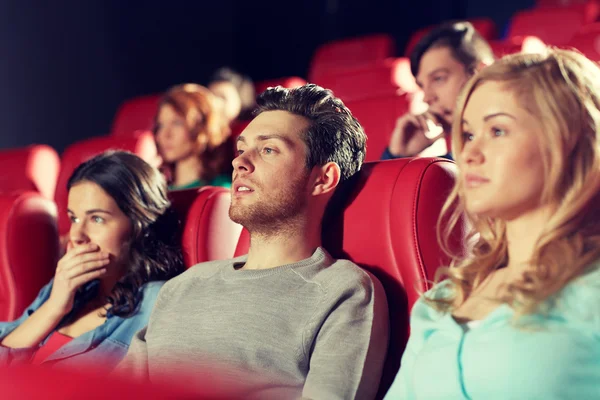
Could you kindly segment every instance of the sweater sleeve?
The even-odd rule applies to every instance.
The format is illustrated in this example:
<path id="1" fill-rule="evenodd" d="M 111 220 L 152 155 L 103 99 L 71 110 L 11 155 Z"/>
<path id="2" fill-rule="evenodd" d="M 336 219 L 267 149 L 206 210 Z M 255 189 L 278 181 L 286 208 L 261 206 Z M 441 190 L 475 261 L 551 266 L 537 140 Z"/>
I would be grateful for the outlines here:
<path id="1" fill-rule="evenodd" d="M 303 398 L 318 399 L 373 399 L 377 393 L 388 346 L 389 328 L 389 318 L 387 303 L 384 291 L 379 281 L 365 273 L 360 282 L 341 284 L 346 287 L 332 296 L 326 296 L 332 305 L 315 338 L 310 355 L 309 370 L 303 390 Z"/>
<path id="2" fill-rule="evenodd" d="M 9 322 L 0 322 L 0 342 L 23 323 L 31 315 L 45 303 L 51 293 L 52 287 L 52 281 L 51 281 L 41 289 L 36 298 L 26 309 L 22 315 L 16 320 Z M 0 366 L 6 366 L 20 364 L 29 362 L 39 347 L 39 346 L 24 348 L 11 348 L 0 345 Z"/>

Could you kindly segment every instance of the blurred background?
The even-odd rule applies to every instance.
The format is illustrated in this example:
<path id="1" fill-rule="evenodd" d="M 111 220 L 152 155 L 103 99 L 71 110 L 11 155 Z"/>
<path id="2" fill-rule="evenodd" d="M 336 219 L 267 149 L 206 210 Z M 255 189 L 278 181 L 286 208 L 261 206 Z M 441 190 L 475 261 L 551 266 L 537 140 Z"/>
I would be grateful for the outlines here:
<path id="1" fill-rule="evenodd" d="M 172 85 L 183 82 L 205 83 L 212 71 L 221 66 L 231 66 L 251 76 L 255 81 L 286 76 L 306 77 L 311 57 L 318 46 L 331 40 L 373 33 L 388 33 L 396 40 L 397 54 L 401 55 L 410 35 L 419 28 L 447 20 L 486 16 L 494 19 L 501 33 L 513 12 L 531 7 L 534 0 L 422 0 L 416 1 L 394 0 L 258 0 L 254 1 L 224 0 L 215 1 L 113 0 L 92 1 L 66 0 L 53 2 L 38 0 L 21 1 L 5 0 L 0 3 L 0 116 L 2 123 L 0 145 L 2 149 L 37 143 L 49 144 L 60 153 L 74 141 L 108 133 L 115 113 L 122 102 L 136 96 L 161 92 Z"/>

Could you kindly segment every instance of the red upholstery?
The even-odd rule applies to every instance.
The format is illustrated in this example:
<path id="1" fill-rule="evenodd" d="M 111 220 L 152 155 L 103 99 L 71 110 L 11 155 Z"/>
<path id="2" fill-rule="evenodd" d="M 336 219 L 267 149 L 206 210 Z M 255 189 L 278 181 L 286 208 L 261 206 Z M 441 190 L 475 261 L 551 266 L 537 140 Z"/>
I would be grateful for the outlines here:
<path id="1" fill-rule="evenodd" d="M 180 377 L 173 377 L 167 382 L 156 383 L 138 382 L 128 376 L 113 374 L 107 377 L 105 371 L 97 370 L 91 366 L 76 369 L 44 368 L 32 366 L 20 366 L 0 369 L 0 391 L 3 399 L 20 400 L 55 400 L 78 399 L 105 399 L 120 400 L 141 399 L 164 400 L 180 400 L 237 399 L 241 398 L 222 394 L 225 388 L 216 383 L 210 372 L 196 374 L 192 377 L 186 377 L 188 381 Z M 193 379 L 194 385 L 203 388 L 203 393 L 192 393 L 189 387 L 189 379 Z"/>
<path id="2" fill-rule="evenodd" d="M 380 159 L 383 152 L 388 145 L 393 130 L 398 117 L 404 115 L 409 109 L 409 99 L 407 95 L 400 95 L 393 93 L 388 94 L 362 100 L 348 101 L 345 103 L 362 125 L 367 135 L 367 146 L 366 161 L 376 161 Z"/>
<path id="3" fill-rule="evenodd" d="M 111 135 L 119 137 L 125 137 L 133 135 L 135 131 L 142 130 L 151 130 L 154 118 L 158 108 L 158 104 L 161 96 L 158 93 L 153 95 L 141 96 L 124 102 L 120 107 L 114 119 L 112 128 Z"/>
<path id="4" fill-rule="evenodd" d="M 9 193 L 15 191 L 27 191 L 31 190 L 39 192 L 45 197 L 49 199 L 53 199 L 60 167 L 60 160 L 56 151 L 52 148 L 46 145 L 32 145 L 22 148 L 0 151 L 0 169 L 5 172 L 0 176 L 0 193 Z"/>
<path id="5" fill-rule="evenodd" d="M 49 282 L 53 276 L 58 258 L 58 238 L 56 220 L 56 207 L 52 201 L 35 192 L 0 194 L 0 321 L 10 321 L 20 316 L 26 307 L 34 300 L 42 286 Z"/>
<path id="6" fill-rule="evenodd" d="M 574 38 L 570 41 L 568 45 L 578 50 L 590 59 L 596 62 L 600 62 L 600 23 L 595 23 L 583 27 L 581 31 L 576 34 Z"/>
<path id="7" fill-rule="evenodd" d="M 362 124 L 368 137 L 366 161 L 379 160 L 382 153 L 387 146 L 397 118 L 408 111 L 410 104 L 410 98 L 405 94 L 417 92 L 418 88 L 410 71 L 409 59 L 405 58 L 388 59 L 379 63 L 338 74 L 325 76 L 318 83 L 327 88 L 333 90 L 334 94 L 343 100 L 345 104 Z"/>
<path id="8" fill-rule="evenodd" d="M 475 19 L 466 20 L 471 23 L 476 31 L 485 39 L 489 41 L 497 38 L 498 32 L 496 25 L 490 18 L 477 18 Z M 421 29 L 412 34 L 405 49 L 404 56 L 409 57 L 414 48 L 423 37 L 438 25 L 433 25 Z"/>
<path id="9" fill-rule="evenodd" d="M 107 137 L 97 137 L 78 142 L 68 147 L 62 155 L 62 168 L 58 179 L 55 199 L 58 209 L 58 220 L 59 232 L 62 236 L 68 232 L 70 225 L 66 210 L 68 201 L 68 193 L 66 187 L 68 180 L 74 171 L 80 164 L 101 153 L 108 150 L 127 150 L 139 156 L 146 161 L 155 164 L 158 156 L 154 138 L 151 132 L 140 132 L 137 136 Z"/>
<path id="10" fill-rule="evenodd" d="M 596 0 L 537 0 L 537 8 L 546 8 L 557 7 L 573 9 L 579 12 L 583 12 L 585 16 L 585 23 L 591 23 L 597 21 L 600 16 L 600 1 Z"/>
<path id="11" fill-rule="evenodd" d="M 381 396 L 386 392 L 398 370 L 400 360 L 408 335 L 409 311 L 421 293 L 430 288 L 429 280 L 433 280 L 438 266 L 447 265 L 449 260 L 439 247 L 436 237 L 436 225 L 442 206 L 453 186 L 455 178 L 455 164 L 446 159 L 418 158 L 375 162 L 365 164 L 357 179 L 339 188 L 338 199 L 334 198 L 324 221 L 323 240 L 325 248 L 335 257 L 349 259 L 370 271 L 380 279 L 387 293 L 390 310 L 391 330 L 391 343 L 380 391 Z M 249 236 L 244 229 L 235 255 L 247 253 Z"/>
<path id="12" fill-rule="evenodd" d="M 268 80 L 255 83 L 255 89 L 257 94 L 260 94 L 270 87 L 281 86 L 285 88 L 293 88 L 305 85 L 307 82 L 303 78 L 297 77 L 286 77 L 284 78 Z"/>
<path id="13" fill-rule="evenodd" d="M 550 45 L 564 45 L 569 42 L 586 22 L 584 12 L 576 9 L 557 7 L 545 8 L 523 11 L 516 13 L 512 19 L 507 37 L 509 39 L 528 36 L 535 36 L 544 42 Z"/>
<path id="14" fill-rule="evenodd" d="M 202 187 L 204 188 L 169 192 L 174 207 L 178 212 L 183 223 L 183 232 L 182 243 L 185 264 L 188 268 L 198 263 L 214 260 L 233 258 L 242 227 L 229 219 L 229 209 L 231 196 L 230 190 L 220 187 Z"/>
<path id="15" fill-rule="evenodd" d="M 392 37 L 386 34 L 376 34 L 361 37 L 330 42 L 323 45 L 317 49 L 311 61 L 309 75 L 309 82 L 317 82 L 322 75 L 327 75 L 337 71 L 369 64 L 373 62 L 380 61 L 393 56 L 395 52 L 395 43 Z"/>

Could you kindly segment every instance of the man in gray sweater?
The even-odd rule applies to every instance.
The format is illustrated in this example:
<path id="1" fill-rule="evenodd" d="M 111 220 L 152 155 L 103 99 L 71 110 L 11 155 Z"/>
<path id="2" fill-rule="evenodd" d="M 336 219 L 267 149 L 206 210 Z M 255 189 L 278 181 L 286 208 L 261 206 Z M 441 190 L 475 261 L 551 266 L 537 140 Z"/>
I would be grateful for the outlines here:
<path id="1" fill-rule="evenodd" d="M 234 168 L 230 217 L 250 231 L 250 249 L 248 255 L 231 260 L 202 263 L 166 283 L 160 292 L 148 326 L 136 334 L 120 369 L 142 378 L 158 381 L 165 374 L 192 376 L 197 371 L 218 370 L 220 378 L 238 388 L 243 398 L 278 399 L 308 398 L 313 399 L 373 399 L 377 391 L 388 346 L 388 311 L 384 291 L 376 278 L 349 261 L 333 259 L 321 245 L 322 220 L 327 204 L 336 188 L 359 170 L 365 155 L 366 137 L 361 126 L 342 102 L 329 91 L 314 85 L 307 85 L 296 89 L 270 88 L 258 98 L 258 114 L 237 140 L 237 156 L 233 162 Z"/>

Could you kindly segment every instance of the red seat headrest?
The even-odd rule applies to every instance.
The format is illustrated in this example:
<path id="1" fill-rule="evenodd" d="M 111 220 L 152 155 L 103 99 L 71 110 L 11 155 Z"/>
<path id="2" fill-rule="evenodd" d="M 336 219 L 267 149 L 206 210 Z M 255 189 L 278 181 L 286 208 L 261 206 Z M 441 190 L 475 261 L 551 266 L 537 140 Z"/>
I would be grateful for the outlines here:
<path id="1" fill-rule="evenodd" d="M 154 118 L 157 112 L 161 95 L 156 94 L 154 95 L 140 96 L 124 102 L 120 107 L 117 112 L 114 119 L 111 132 L 111 136 L 122 137 L 132 136 L 136 130 L 151 130 L 154 122 Z"/>
<path id="2" fill-rule="evenodd" d="M 10 173 L 5 173 L 0 176 L 0 192 L 5 193 L 33 190 L 38 192 L 48 199 L 53 199 L 60 167 L 60 160 L 56 151 L 48 145 L 32 145 L 22 148 L 0 151 L 0 168 L 4 171 L 10 171 Z"/>
<path id="3" fill-rule="evenodd" d="M 0 321 L 7 321 L 16 319 L 35 298 L 42 286 L 49 282 L 54 274 L 58 257 L 58 237 L 56 221 L 56 206 L 52 201 L 35 192 L 0 194 Z"/>
<path id="4" fill-rule="evenodd" d="M 242 227 L 229 219 L 229 209 L 231 196 L 230 190 L 220 187 L 211 187 L 207 186 L 200 189 L 194 189 L 170 192 L 170 196 L 173 206 L 178 213 L 183 224 L 182 244 L 184 256 L 184 263 L 187 268 L 199 263 L 213 260 L 233 258 Z"/>

